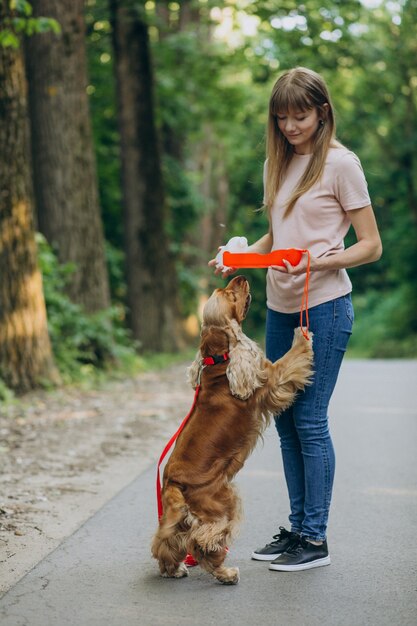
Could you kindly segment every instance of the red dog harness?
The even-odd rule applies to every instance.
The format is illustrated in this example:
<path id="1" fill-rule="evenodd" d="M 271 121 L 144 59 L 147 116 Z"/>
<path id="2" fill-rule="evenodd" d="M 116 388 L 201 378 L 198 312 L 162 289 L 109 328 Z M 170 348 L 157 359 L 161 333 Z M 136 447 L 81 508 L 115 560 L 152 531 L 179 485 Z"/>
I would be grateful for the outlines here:
<path id="1" fill-rule="evenodd" d="M 222 355 L 212 355 L 204 358 L 203 360 L 203 364 L 206 365 L 213 365 L 221 363 L 226 361 L 229 359 L 229 355 L 227 352 Z"/>

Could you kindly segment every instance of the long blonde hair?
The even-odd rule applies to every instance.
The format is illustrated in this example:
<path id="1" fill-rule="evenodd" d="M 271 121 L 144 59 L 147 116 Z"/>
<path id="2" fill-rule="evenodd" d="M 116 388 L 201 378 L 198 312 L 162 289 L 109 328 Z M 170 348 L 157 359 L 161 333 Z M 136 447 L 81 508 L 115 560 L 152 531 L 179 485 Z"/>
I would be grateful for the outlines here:
<path id="1" fill-rule="evenodd" d="M 291 111 L 307 111 L 315 108 L 321 121 L 313 139 L 313 153 L 308 165 L 296 188 L 290 197 L 286 206 L 285 217 L 291 212 L 297 200 L 317 182 L 322 175 L 328 150 L 332 146 L 341 146 L 335 139 L 336 130 L 335 125 L 334 112 L 327 86 L 324 80 L 318 73 L 303 67 L 297 67 L 282 74 L 273 87 L 269 104 L 266 153 L 267 161 L 267 172 L 265 190 L 265 204 L 270 211 L 277 193 L 283 182 L 294 153 L 294 149 L 282 133 L 278 127 L 277 114 L 287 113 Z"/>

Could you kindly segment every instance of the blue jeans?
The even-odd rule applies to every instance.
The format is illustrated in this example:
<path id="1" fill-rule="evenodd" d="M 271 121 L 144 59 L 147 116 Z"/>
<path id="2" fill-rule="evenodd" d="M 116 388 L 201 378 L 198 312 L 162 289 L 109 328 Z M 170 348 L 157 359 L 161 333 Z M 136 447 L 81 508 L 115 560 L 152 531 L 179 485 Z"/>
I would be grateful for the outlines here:
<path id="1" fill-rule="evenodd" d="M 352 330 L 354 314 L 350 294 L 309 308 L 309 328 L 313 332 L 314 372 L 313 384 L 298 395 L 294 404 L 275 419 L 276 426 L 280 439 L 284 470 L 289 496 L 291 512 L 289 518 L 291 530 L 313 540 L 325 541 L 335 467 L 335 455 L 328 427 L 328 405 L 335 386 L 342 361 Z M 266 326 L 266 355 L 272 361 L 277 360 L 289 350 L 292 344 L 294 329 L 299 326 L 299 313 L 290 314 L 278 313 L 268 308 Z"/>

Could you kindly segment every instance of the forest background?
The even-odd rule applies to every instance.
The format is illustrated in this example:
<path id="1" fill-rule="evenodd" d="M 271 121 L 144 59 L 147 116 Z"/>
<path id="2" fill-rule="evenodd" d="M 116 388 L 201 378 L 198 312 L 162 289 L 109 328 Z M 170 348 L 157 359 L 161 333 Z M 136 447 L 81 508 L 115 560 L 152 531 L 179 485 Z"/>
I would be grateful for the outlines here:
<path id="1" fill-rule="evenodd" d="M 99 371 L 136 369 L 139 354 L 177 352 L 196 344 L 199 325 L 196 315 L 206 294 L 222 282 L 207 269 L 207 262 L 230 236 L 245 235 L 251 242 L 266 232 L 267 220 L 262 210 L 262 178 L 268 98 L 279 72 L 301 64 L 322 73 L 330 86 L 337 114 L 338 138 L 361 158 L 384 245 L 384 255 L 377 264 L 351 269 L 356 320 L 349 354 L 364 357 L 417 357 L 417 26 L 417 1 L 363 0 L 299 2 L 187 0 L 181 2 L 122 0 L 33 0 L 1 0 L 0 17 L 0 395 L 96 376 Z M 249 271 L 254 298 L 246 326 L 248 333 L 262 338 L 265 310 L 265 271 Z M 351 232 L 345 244 L 355 241 Z"/>

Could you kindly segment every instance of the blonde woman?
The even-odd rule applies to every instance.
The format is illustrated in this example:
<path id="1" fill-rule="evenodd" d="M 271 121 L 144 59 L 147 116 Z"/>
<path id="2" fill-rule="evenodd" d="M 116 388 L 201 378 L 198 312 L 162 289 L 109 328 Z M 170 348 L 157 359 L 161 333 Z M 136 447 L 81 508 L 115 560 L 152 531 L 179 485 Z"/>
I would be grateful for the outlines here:
<path id="1" fill-rule="evenodd" d="M 309 292 L 309 315 L 310 329 L 314 335 L 314 382 L 297 399 L 294 405 L 276 419 L 290 504 L 290 530 L 281 526 L 271 542 L 252 553 L 252 559 L 270 561 L 269 570 L 297 571 L 330 564 L 326 533 L 331 500 L 335 463 L 335 455 L 328 427 L 328 406 L 352 329 L 354 314 L 350 295 L 352 288 L 346 269 L 378 260 L 383 250 L 363 171 L 358 156 L 336 141 L 334 112 L 327 86 L 320 75 L 309 69 L 299 67 L 284 73 L 274 85 L 270 99 L 267 138 L 267 157 L 264 169 L 264 203 L 269 215 L 269 232 L 249 247 L 249 251 L 261 253 L 292 247 L 311 250 L 311 272 Z M 299 315 L 308 257 L 304 254 L 300 265 L 269 268 L 267 275 L 267 303 L 266 348 L 268 358 L 274 361 L 290 349 L 295 328 L 299 325 Z M 343 241 L 352 224 L 357 242 L 345 250 Z"/>

